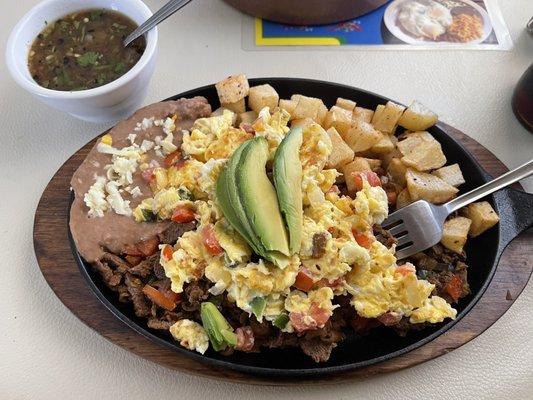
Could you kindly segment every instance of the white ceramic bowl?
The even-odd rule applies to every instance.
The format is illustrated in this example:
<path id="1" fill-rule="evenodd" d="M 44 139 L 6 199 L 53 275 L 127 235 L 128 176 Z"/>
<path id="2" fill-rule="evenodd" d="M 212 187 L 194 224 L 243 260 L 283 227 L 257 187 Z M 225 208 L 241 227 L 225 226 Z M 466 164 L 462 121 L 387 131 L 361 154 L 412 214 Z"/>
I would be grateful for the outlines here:
<path id="1" fill-rule="evenodd" d="M 32 79 L 28 66 L 28 54 L 33 41 L 45 26 L 45 21 L 52 22 L 72 12 L 89 9 L 98 8 L 115 10 L 127 16 L 139 25 L 152 15 L 150 9 L 140 0 L 44 0 L 28 12 L 13 29 L 7 43 L 6 60 L 8 68 L 15 81 L 21 86 L 43 102 L 57 109 L 68 113 L 80 119 L 92 122 L 114 122 L 128 116 L 140 106 L 146 95 L 148 85 L 154 70 L 156 58 L 158 35 L 157 28 L 152 29 L 146 36 L 147 46 L 142 56 L 135 66 L 120 78 L 105 85 L 92 89 L 72 92 L 52 90 L 40 86 Z"/>

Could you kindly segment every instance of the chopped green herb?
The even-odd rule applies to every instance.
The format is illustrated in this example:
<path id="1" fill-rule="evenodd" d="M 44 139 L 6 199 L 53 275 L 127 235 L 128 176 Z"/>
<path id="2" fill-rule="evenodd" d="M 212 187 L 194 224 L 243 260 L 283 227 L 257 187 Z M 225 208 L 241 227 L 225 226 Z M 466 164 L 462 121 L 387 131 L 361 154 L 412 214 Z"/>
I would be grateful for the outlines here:
<path id="1" fill-rule="evenodd" d="M 157 216 L 153 211 L 145 209 L 142 209 L 142 213 L 143 217 L 146 222 L 156 222 L 157 220 Z"/>
<path id="2" fill-rule="evenodd" d="M 288 315 L 285 313 L 279 314 L 273 322 L 273 325 L 280 329 L 281 330 L 285 328 L 290 319 Z"/>
<path id="3" fill-rule="evenodd" d="M 117 73 L 124 73 L 125 71 L 125 67 L 124 63 L 120 62 L 118 62 L 115 66 L 114 71 Z"/>
<path id="4" fill-rule="evenodd" d="M 90 12 L 90 19 L 93 20 L 99 19 L 103 14 L 103 10 L 95 10 Z"/>
<path id="5" fill-rule="evenodd" d="M 97 61 L 100 55 L 100 53 L 89 51 L 77 58 L 77 63 L 82 67 L 86 67 L 94 65 Z"/>
<path id="6" fill-rule="evenodd" d="M 180 187 L 178 190 L 178 194 L 180 198 L 180 199 L 194 201 L 195 199 L 194 195 L 187 189 L 183 187 Z"/>
<path id="7" fill-rule="evenodd" d="M 255 297 L 250 303 L 251 308 L 253 313 L 256 317 L 258 320 L 262 318 L 263 313 L 266 307 L 266 300 L 262 297 Z"/>

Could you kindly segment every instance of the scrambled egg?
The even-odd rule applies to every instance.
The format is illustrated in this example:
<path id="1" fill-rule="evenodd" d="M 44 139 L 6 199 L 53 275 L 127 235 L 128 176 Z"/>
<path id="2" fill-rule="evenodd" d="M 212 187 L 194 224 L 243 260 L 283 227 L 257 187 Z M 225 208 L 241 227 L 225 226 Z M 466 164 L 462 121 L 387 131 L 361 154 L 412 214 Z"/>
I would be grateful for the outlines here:
<path id="1" fill-rule="evenodd" d="M 187 319 L 183 319 L 176 322 L 170 327 L 170 331 L 174 339 L 180 342 L 180 345 L 190 350 L 194 350 L 202 354 L 208 349 L 209 343 L 208 337 L 203 327 L 199 324 L 193 321 Z"/>

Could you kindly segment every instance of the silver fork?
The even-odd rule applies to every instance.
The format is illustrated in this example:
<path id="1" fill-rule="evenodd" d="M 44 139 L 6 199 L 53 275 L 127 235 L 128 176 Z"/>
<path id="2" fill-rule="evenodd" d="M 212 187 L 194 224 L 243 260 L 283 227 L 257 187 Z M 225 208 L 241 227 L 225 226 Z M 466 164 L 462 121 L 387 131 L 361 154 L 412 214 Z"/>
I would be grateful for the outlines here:
<path id="1" fill-rule="evenodd" d="M 397 259 L 403 259 L 433 246 L 441 240 L 443 232 L 443 225 L 447 217 L 455 211 L 498 190 L 514 183 L 533 174 L 533 159 L 495 179 L 442 205 L 435 205 L 423 200 L 417 201 L 393 213 L 382 223 L 382 227 L 390 232 L 398 240 L 396 255 Z"/>
<path id="2" fill-rule="evenodd" d="M 171 0 L 167 3 L 156 12 L 147 20 L 137 28 L 129 35 L 124 39 L 123 43 L 126 48 L 130 43 L 162 22 L 170 16 L 186 5 L 193 0 Z"/>

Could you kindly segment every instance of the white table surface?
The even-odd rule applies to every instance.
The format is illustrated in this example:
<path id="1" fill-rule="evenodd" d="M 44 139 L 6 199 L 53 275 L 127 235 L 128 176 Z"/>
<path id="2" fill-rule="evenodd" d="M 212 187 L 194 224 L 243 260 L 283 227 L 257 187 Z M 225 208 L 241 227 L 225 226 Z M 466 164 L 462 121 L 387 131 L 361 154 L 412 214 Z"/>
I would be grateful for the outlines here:
<path id="1" fill-rule="evenodd" d="M 0 262 L 0 316 L 0 399 L 218 399 L 386 399 L 533 399 L 533 286 L 531 282 L 509 311 L 493 326 L 479 337 L 457 350 L 425 364 L 395 373 L 333 386 L 279 388 L 239 385 L 200 378 L 169 370 L 140 358 L 108 342 L 78 320 L 62 305 L 45 282 L 38 269 L 32 247 L 32 227 L 34 211 L 41 193 L 51 176 L 70 155 L 106 127 L 81 122 L 42 105 L 16 86 L 9 76 L 4 63 L 0 63 L 0 243 L 2 247 Z M 516 167 L 533 154 L 533 136 L 520 126 L 511 113 L 510 98 L 515 82 L 533 60 L 533 41 L 523 29 L 533 12 L 532 0 L 500 0 L 500 6 L 516 47 L 510 52 L 445 51 L 435 52 L 355 51 L 301 52 L 250 52 L 241 50 L 241 15 L 218 0 L 197 0 L 161 26 L 159 61 L 146 103 L 153 102 L 187 89 L 214 82 L 232 73 L 245 72 L 249 77 L 280 76 L 319 78 L 358 86 L 404 102 L 416 98 L 440 114 L 441 119 L 466 132 L 496 154 L 509 167 Z M 0 54 L 4 53 L 9 30 L 37 0 L 0 0 Z M 151 9 L 159 8 L 165 0 L 149 0 Z M 523 184 L 531 193 L 533 184 L 530 179 Z"/>

